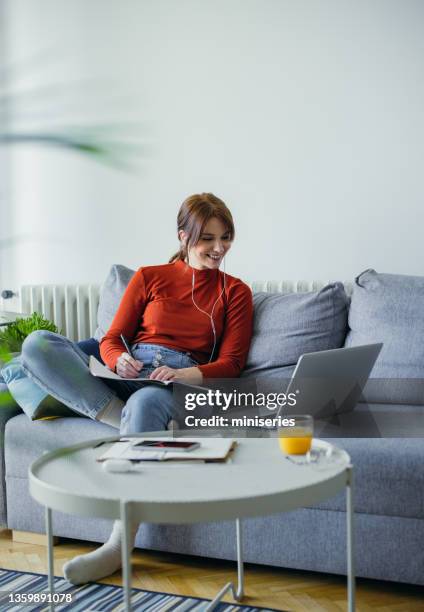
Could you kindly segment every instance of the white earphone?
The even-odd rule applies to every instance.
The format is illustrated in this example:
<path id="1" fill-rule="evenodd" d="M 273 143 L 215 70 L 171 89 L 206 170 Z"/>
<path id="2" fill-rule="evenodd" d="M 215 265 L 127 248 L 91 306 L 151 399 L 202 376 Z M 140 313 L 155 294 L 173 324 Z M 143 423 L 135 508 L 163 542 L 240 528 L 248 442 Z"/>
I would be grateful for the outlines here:
<path id="1" fill-rule="evenodd" d="M 192 300 L 193 304 L 200 312 L 204 314 L 210 319 L 214 340 L 212 351 L 208 361 L 209 364 L 212 359 L 216 346 L 217 339 L 216 332 L 215 324 L 213 318 L 213 313 L 216 305 L 221 298 L 226 288 L 226 283 L 225 260 L 225 255 L 223 259 L 224 263 L 224 268 L 223 275 L 224 273 L 223 282 L 223 288 L 213 305 L 210 314 L 205 311 L 199 307 L 196 303 L 194 299 L 195 273 L 194 268 L 192 268 Z M 189 254 L 187 248 L 187 257 L 188 265 L 190 265 L 189 260 Z"/>

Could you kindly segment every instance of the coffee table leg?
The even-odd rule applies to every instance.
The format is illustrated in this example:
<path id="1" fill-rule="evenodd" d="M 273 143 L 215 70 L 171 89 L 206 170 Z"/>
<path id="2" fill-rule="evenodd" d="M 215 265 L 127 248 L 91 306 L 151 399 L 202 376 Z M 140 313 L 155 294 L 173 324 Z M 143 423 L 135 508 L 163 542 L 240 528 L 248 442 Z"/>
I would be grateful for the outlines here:
<path id="1" fill-rule="evenodd" d="M 238 591 L 234 592 L 234 588 L 232 589 L 233 593 L 233 598 L 240 602 L 244 595 L 244 570 L 243 559 L 242 538 L 241 523 L 240 519 L 236 519 L 236 528 L 237 550 L 237 555 L 238 577 L 238 585 L 237 590 Z"/>
<path id="2" fill-rule="evenodd" d="M 124 589 L 124 604 L 126 612 L 131 612 L 131 577 L 130 554 L 130 545 L 129 536 L 130 532 L 129 519 L 129 502 L 122 501 L 120 505 L 120 513 L 122 525 L 122 539 L 121 543 L 122 559 L 122 565 Z"/>
<path id="3" fill-rule="evenodd" d="M 348 465 L 347 470 L 346 497 L 347 511 L 347 559 L 348 603 L 348 612 L 355 612 L 355 577 L 354 554 L 354 543 L 353 522 L 354 518 L 353 505 L 353 467 Z"/>
<path id="4" fill-rule="evenodd" d="M 49 606 L 51 611 L 54 611 L 54 603 L 53 599 L 54 593 L 54 559 L 53 544 L 52 521 L 52 510 L 46 506 L 45 510 L 45 514 L 46 530 L 48 550 L 48 587 L 49 593 L 51 597 L 50 606 Z"/>
<path id="5" fill-rule="evenodd" d="M 233 598 L 237 601 L 241 601 L 244 595 L 244 573 L 243 560 L 242 537 L 241 520 L 236 518 L 236 529 L 237 551 L 237 560 L 238 578 L 237 591 L 235 588 L 233 582 L 227 583 L 218 593 L 205 610 L 205 612 L 209 612 L 215 609 L 218 604 L 226 593 L 231 590 Z"/>

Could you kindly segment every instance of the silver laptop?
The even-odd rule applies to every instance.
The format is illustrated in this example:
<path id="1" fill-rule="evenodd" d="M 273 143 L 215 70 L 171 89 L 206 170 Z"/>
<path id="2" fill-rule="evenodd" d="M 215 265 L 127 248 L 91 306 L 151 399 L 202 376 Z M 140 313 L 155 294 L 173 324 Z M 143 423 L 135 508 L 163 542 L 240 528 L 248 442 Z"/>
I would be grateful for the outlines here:
<path id="1" fill-rule="evenodd" d="M 294 394 L 296 401 L 295 406 L 287 406 L 281 407 L 277 414 L 282 416 L 286 414 L 309 414 L 319 419 L 352 411 L 357 403 L 383 345 L 381 343 L 315 352 L 302 355 L 299 360 L 285 394 Z"/>

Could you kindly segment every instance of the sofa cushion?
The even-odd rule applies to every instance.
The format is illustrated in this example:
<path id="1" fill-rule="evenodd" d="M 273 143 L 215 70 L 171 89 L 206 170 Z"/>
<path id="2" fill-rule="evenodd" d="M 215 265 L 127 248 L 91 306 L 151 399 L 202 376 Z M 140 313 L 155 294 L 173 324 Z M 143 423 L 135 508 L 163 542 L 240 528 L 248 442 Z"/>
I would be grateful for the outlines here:
<path id="1" fill-rule="evenodd" d="M 330 442 L 345 449 L 351 457 L 354 468 L 355 490 L 355 512 L 391 516 L 398 516 L 424 519 L 424 474 L 422 467 L 424 460 L 424 448 L 422 438 L 385 439 L 363 438 L 347 438 L 345 439 L 329 439 Z M 333 498 L 315 505 L 318 508 L 344 511 L 346 507 L 346 496 L 342 493 Z"/>
<path id="2" fill-rule="evenodd" d="M 347 317 L 348 299 L 342 283 L 331 283 L 317 292 L 285 294 L 276 294 L 261 292 L 253 295 L 254 311 L 254 323 L 253 334 L 245 370 L 243 376 L 276 374 L 279 369 L 283 377 L 290 377 L 288 366 L 295 366 L 301 354 L 342 347 L 344 342 L 347 329 Z"/>
<path id="3" fill-rule="evenodd" d="M 379 342 L 383 342 L 383 347 L 371 374 L 371 379 L 365 389 L 364 398 L 369 402 L 417 404 L 424 404 L 424 277 L 388 274 L 381 274 L 372 269 L 368 269 L 359 275 L 355 280 L 349 313 L 349 331 L 346 338 L 345 346 L 354 346 Z"/>
<path id="4" fill-rule="evenodd" d="M 10 420 L 6 426 L 5 441 L 5 457 L 7 469 L 7 477 L 28 478 L 28 466 L 45 452 L 97 438 L 115 436 L 120 432 L 116 429 L 98 421 L 78 416 L 72 419 L 57 419 L 50 421 L 39 421 L 31 422 L 22 414 Z M 22 444 L 23 439 L 26 443 Z"/>
<path id="5" fill-rule="evenodd" d="M 101 289 L 100 294 L 97 320 L 98 326 L 93 337 L 99 342 L 107 332 L 111 324 L 125 290 L 135 271 L 124 266 L 115 264 L 111 268 L 107 277 Z"/>

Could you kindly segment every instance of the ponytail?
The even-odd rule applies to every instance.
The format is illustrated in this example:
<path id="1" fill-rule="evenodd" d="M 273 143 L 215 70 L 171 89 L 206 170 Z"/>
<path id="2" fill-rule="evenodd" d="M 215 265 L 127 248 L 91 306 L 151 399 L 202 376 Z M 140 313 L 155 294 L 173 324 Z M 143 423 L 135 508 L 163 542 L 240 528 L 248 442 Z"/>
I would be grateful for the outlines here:
<path id="1" fill-rule="evenodd" d="M 172 263 L 179 260 L 185 261 L 187 255 L 187 251 L 185 247 L 181 246 L 179 250 L 169 259 L 168 263 Z"/>

